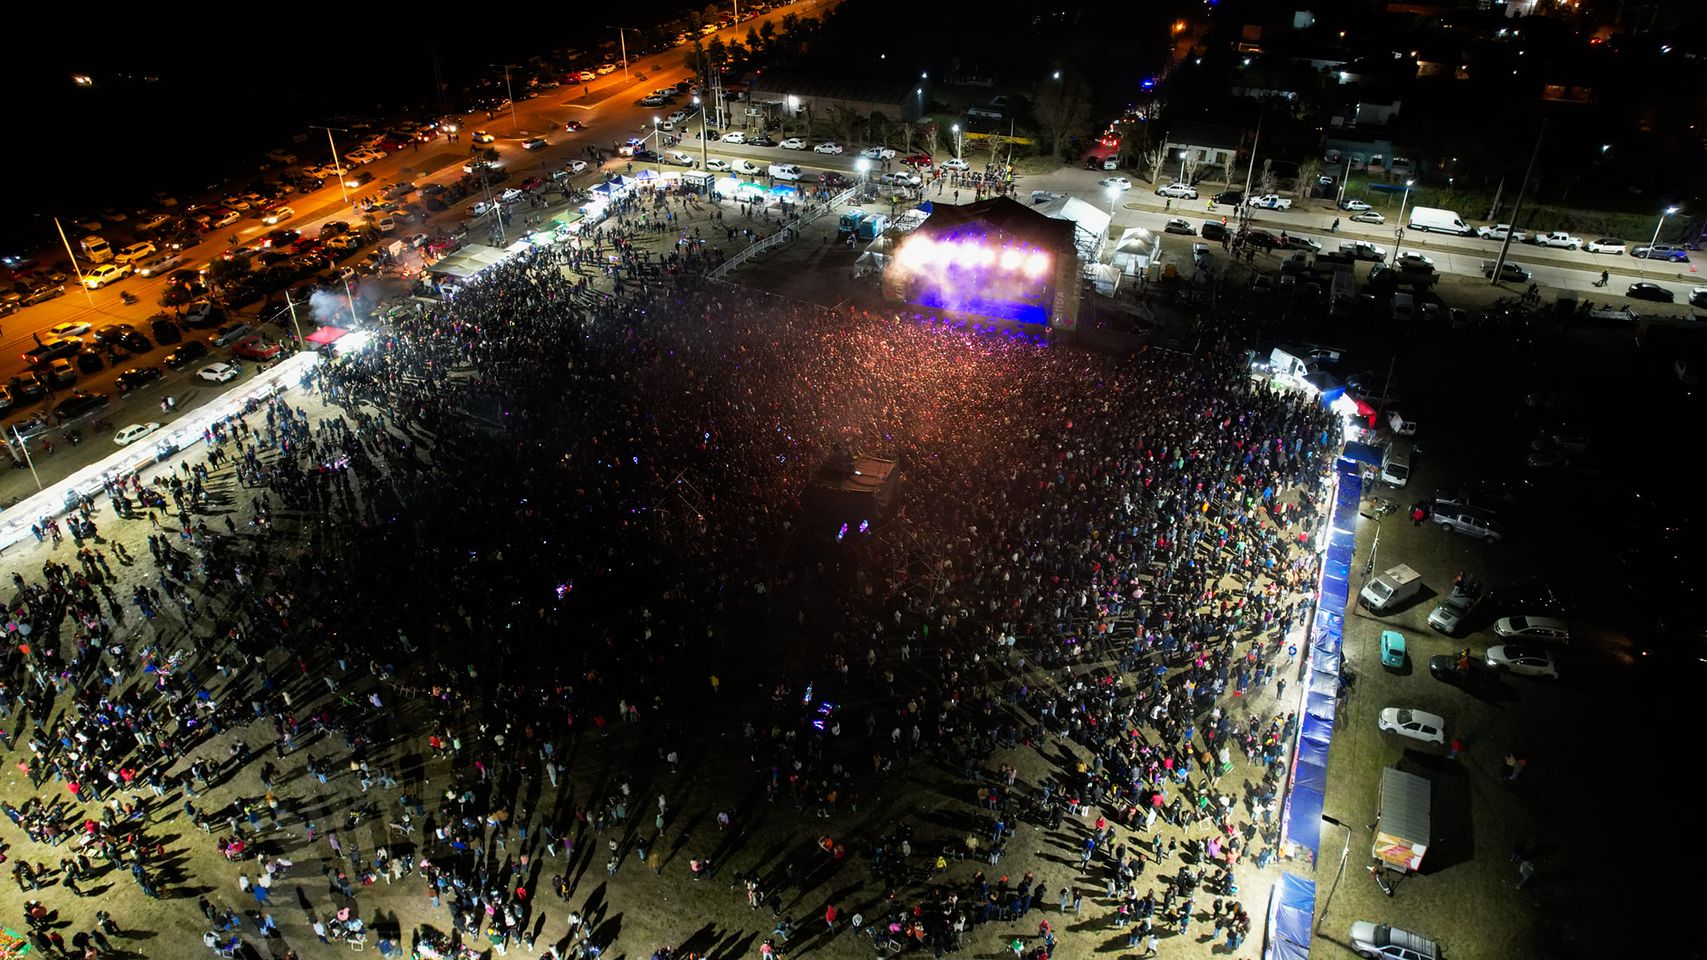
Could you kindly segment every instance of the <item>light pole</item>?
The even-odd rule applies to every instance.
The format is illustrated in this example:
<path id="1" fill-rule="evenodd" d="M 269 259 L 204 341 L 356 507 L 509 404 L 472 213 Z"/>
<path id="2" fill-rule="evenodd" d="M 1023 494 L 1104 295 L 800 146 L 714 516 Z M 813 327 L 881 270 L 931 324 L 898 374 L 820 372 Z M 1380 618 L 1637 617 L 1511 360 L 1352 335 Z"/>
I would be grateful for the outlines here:
<path id="1" fill-rule="evenodd" d="M 328 126 L 309 125 L 313 128 L 323 129 L 327 135 L 333 161 L 333 171 L 338 180 L 342 199 L 346 206 L 351 205 L 344 180 L 344 171 L 341 165 L 333 136 L 333 131 L 346 132 L 341 128 L 332 128 Z"/>
<path id="2" fill-rule="evenodd" d="M 856 158 L 855 163 L 856 173 L 861 186 L 868 175 L 871 165 L 871 161 L 863 155 Z"/>
<path id="3" fill-rule="evenodd" d="M 1328 824 L 1339 827 L 1345 831 L 1345 839 L 1342 851 L 1342 855 L 1334 881 L 1324 901 L 1322 910 L 1317 919 L 1315 931 L 1319 936 L 1321 930 L 1321 926 L 1326 916 L 1328 906 L 1344 872 L 1349 856 L 1349 846 L 1352 834 L 1350 826 L 1324 813 L 1321 817 L 1322 821 Z"/>
<path id="4" fill-rule="evenodd" d="M 1405 209 L 1408 202 L 1408 194 L 1415 181 L 1408 179 L 1405 183 L 1406 188 L 1402 198 L 1401 209 L 1395 227 L 1395 244 L 1393 254 L 1393 262 L 1397 263 L 1400 245 L 1404 234 L 1405 222 Z"/>
<path id="5" fill-rule="evenodd" d="M 298 350 L 305 349 L 306 342 L 303 337 L 298 320 L 294 302 L 291 298 L 289 289 L 287 287 L 286 294 L 287 307 L 297 339 L 297 346 Z"/>
<path id="6" fill-rule="evenodd" d="M 955 140 L 955 155 L 956 159 L 960 159 L 963 154 L 963 143 L 961 127 L 957 124 L 951 125 L 951 131 Z"/>
<path id="7" fill-rule="evenodd" d="M 1661 214 L 1648 249 L 1648 256 L 1644 259 L 1651 259 L 1653 255 L 1653 248 L 1657 243 L 1665 219 L 1670 215 L 1677 213 L 1681 207 L 1675 206 L 1668 206 Z"/>
<path id="8" fill-rule="evenodd" d="M 708 141 L 706 129 L 705 114 L 700 98 L 696 95 L 692 97 L 692 102 L 698 110 L 701 120 L 702 163 L 702 171 L 709 173 L 708 166 Z"/>
<path id="9" fill-rule="evenodd" d="M 617 25 L 607 25 L 607 28 L 618 30 L 624 76 L 625 82 L 629 80 L 628 59 L 626 53 L 625 28 Z"/>
<path id="10" fill-rule="evenodd" d="M 662 176 L 661 161 L 662 152 L 659 126 L 660 122 L 658 117 L 654 116 L 652 120 L 654 131 L 652 137 L 654 164 L 655 171 L 661 179 Z"/>
<path id="11" fill-rule="evenodd" d="M 64 247 L 68 255 L 69 260 L 78 279 L 78 286 L 82 289 L 91 308 L 95 307 L 91 291 L 85 280 L 77 259 L 70 246 L 66 235 L 60 222 L 57 217 L 52 217 L 54 224 Z"/>
<path id="12" fill-rule="evenodd" d="M 15 423 L 12 428 L 19 447 L 32 474 L 39 492 L 44 488 L 35 468 L 27 446 L 27 441 L 22 435 Z"/>
<path id="13" fill-rule="evenodd" d="M 1183 183 L 1186 181 L 1185 172 L 1185 165 L 1187 157 L 1187 152 L 1183 150 L 1179 152 L 1180 168 L 1180 173 L 1177 182 Z"/>
<path id="14" fill-rule="evenodd" d="M 512 130 L 513 132 L 519 127 L 519 121 L 517 120 L 515 103 L 511 84 L 510 71 L 510 65 L 506 63 L 502 65 L 506 88 L 506 94 L 509 101 L 510 111 L 512 118 Z"/>

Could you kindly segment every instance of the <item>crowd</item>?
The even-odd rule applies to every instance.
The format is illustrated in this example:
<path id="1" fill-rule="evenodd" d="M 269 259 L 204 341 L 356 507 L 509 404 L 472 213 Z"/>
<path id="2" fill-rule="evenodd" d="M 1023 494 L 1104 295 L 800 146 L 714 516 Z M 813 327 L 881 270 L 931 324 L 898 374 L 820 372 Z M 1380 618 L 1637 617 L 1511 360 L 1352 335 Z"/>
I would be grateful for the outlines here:
<path id="1" fill-rule="evenodd" d="M 782 301 L 702 279 L 717 246 L 670 219 L 681 198 L 621 205 L 611 228 L 497 266 L 445 302 L 395 316 L 367 349 L 319 365 L 301 386 L 208 430 L 202 453 L 157 476 L 128 478 L 73 511 L 77 556 L 54 535 L 13 556 L 1 705 L 10 757 L 30 780 L 2 833 L 38 950 L 60 956 L 52 896 L 103 892 L 128 874 L 144 896 L 201 905 L 204 946 L 221 954 L 317 955 L 315 940 L 371 943 L 381 954 L 681 957 L 953 950 L 970 941 L 1045 958 L 1091 919 L 1153 955 L 1200 923 L 1236 953 L 1253 925 L 1238 882 L 1275 855 L 1277 799 L 1295 719 L 1284 707 L 1287 631 L 1306 616 L 1318 491 L 1332 437 L 1321 409 L 1255 384 L 1228 354 L 1107 356 L 976 326 Z M 839 534 L 800 511 L 805 480 L 837 447 L 898 458 L 906 504 L 895 521 Z M 82 957 L 114 956 L 152 916 L 139 910 L 125 922 L 75 923 Z M 679 243 L 644 255 L 633 238 L 659 222 Z M 288 876 L 293 908 L 275 916 L 274 883 Z"/>

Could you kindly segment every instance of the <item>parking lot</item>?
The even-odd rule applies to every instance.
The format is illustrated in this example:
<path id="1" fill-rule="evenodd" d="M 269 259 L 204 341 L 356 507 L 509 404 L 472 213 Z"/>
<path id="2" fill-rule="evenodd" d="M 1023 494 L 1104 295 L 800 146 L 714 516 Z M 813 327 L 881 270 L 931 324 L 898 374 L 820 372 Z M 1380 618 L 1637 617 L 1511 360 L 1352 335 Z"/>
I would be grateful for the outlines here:
<path id="1" fill-rule="evenodd" d="M 1473 330 L 1367 328 L 1346 334 L 1344 371 L 1392 363 L 1396 404 L 1418 422 L 1412 480 L 1403 490 L 1375 483 L 1365 493 L 1397 500 L 1397 510 L 1383 517 L 1365 500 L 1352 586 L 1401 562 L 1420 573 L 1420 594 L 1378 615 L 1357 607 L 1348 612 L 1345 631 L 1346 670 L 1355 678 L 1343 700 L 1330 756 L 1326 815 L 1346 827 L 1324 824 L 1316 875 L 1319 955 L 1331 956 L 1355 920 L 1385 922 L 1439 939 L 1447 957 L 1587 956 L 1617 937 L 1622 955 L 1635 937 L 1621 920 L 1638 915 L 1634 878 L 1651 870 L 1644 840 L 1609 803 L 1607 776 L 1656 769 L 1663 745 L 1652 703 L 1666 703 L 1704 674 L 1692 651 L 1656 646 L 1626 562 L 1633 548 L 1678 522 L 1671 483 L 1638 453 L 1662 443 L 1663 421 L 1635 411 L 1696 409 L 1654 349 L 1642 350 L 1628 329 L 1574 325 L 1516 343 Z M 1421 874 L 1398 879 L 1389 898 L 1368 871 L 1381 770 L 1395 765 L 1432 782 L 1432 836 Z M 1570 624 L 1570 643 L 1553 647 L 1559 680 L 1496 673 L 1483 665 L 1497 616 L 1551 613 Z M 1505 537 L 1486 543 L 1432 522 L 1413 523 L 1410 508 L 1439 490 L 1477 482 L 1510 486 L 1512 501 L 1494 504 Z M 1559 430 L 1559 415 L 1527 406 L 1529 392 L 1575 393 L 1584 403 L 1567 417 L 1594 451 L 1567 471 L 1528 469 L 1534 437 Z M 1481 582 L 1487 594 L 1456 637 L 1432 630 L 1426 621 L 1460 575 Z M 1437 745 L 1378 730 L 1377 715 L 1385 707 L 1412 708 L 1445 718 L 1445 744 Z M 1402 667 L 1381 665 L 1382 631 L 1401 633 L 1408 647 Z M 1430 657 L 1457 658 L 1467 650 L 1471 674 L 1429 675 Z M 1519 890 L 1519 864 L 1533 863 L 1535 876 Z M 1513 781 L 1508 757 L 1522 767 Z"/>

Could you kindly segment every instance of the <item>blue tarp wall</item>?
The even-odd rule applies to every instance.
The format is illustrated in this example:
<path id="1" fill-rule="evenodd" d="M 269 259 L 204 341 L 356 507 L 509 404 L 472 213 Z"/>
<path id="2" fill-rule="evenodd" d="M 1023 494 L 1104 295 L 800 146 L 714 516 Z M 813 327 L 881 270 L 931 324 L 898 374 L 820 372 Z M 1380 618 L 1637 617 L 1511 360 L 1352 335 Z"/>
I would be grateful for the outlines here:
<path id="1" fill-rule="evenodd" d="M 1287 872 L 1271 891 L 1268 913 L 1267 933 L 1268 939 L 1263 952 L 1264 960 L 1307 960 L 1312 934 L 1315 886 L 1312 881 Z"/>
<path id="2" fill-rule="evenodd" d="M 1318 853 L 1327 778 L 1328 751 L 1333 732 L 1339 685 L 1345 611 L 1349 608 L 1356 522 L 1362 493 L 1359 463 L 1379 462 L 1379 449 L 1351 442 L 1336 464 L 1337 482 L 1319 588 L 1319 596 L 1309 642 L 1305 700 L 1283 820 L 1282 843 L 1293 845 L 1314 861 Z M 1304 905 L 1304 936 L 1300 953 L 1281 953 L 1276 956 L 1307 956 L 1309 918 L 1313 909 L 1313 899 Z"/>

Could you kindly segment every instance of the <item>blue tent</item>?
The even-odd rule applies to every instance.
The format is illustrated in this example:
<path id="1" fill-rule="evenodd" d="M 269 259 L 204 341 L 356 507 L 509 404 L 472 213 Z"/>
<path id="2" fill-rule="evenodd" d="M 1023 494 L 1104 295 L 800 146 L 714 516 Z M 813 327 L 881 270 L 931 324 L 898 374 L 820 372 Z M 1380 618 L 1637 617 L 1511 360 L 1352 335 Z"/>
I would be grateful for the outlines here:
<path id="1" fill-rule="evenodd" d="M 1312 938 L 1313 910 L 1316 893 L 1314 881 L 1286 872 L 1272 890 L 1268 910 L 1267 939 L 1263 953 L 1265 960 L 1307 960 Z"/>
<path id="2" fill-rule="evenodd" d="M 1382 448 L 1371 444 L 1353 441 L 1345 444 L 1340 458 L 1372 466 L 1380 466 L 1382 461 Z"/>

